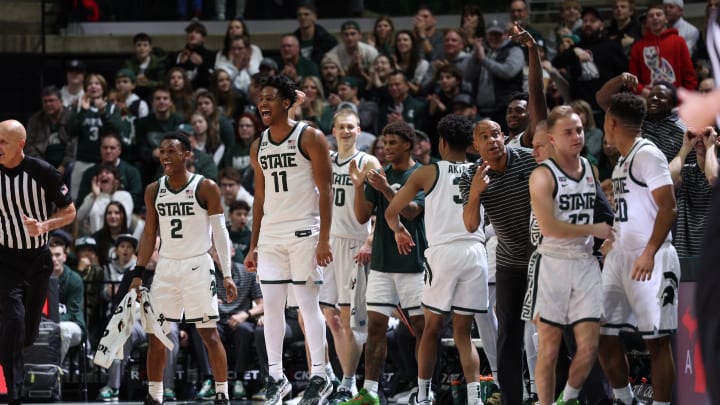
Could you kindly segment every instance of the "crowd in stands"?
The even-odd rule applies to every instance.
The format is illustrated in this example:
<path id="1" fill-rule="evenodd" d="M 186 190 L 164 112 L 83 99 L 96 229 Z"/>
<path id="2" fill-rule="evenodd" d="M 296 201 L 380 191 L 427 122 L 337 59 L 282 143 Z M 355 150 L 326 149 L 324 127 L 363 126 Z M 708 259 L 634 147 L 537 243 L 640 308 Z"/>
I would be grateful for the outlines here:
<path id="1" fill-rule="evenodd" d="M 114 303 L 119 299 L 143 228 L 143 189 L 163 172 L 157 148 L 165 132 L 184 131 L 193 143 L 191 170 L 218 182 L 235 252 L 233 275 L 240 297 L 233 305 L 221 305 L 220 333 L 233 347 L 235 373 L 242 376 L 254 340 L 261 359 L 265 344 L 257 344 L 263 325 L 262 296 L 253 276 L 246 275 L 242 263 L 249 247 L 254 187 L 249 145 L 265 130 L 255 103 L 265 76 L 284 73 L 306 94 L 301 105 L 291 107 L 293 116 L 325 132 L 332 147 L 335 142 L 331 134 L 334 113 L 346 107 L 358 113 L 363 133 L 358 137 L 358 149 L 373 154 L 384 165 L 382 127 L 400 121 L 411 124 L 417 135 L 413 158 L 425 165 L 439 159 L 437 124 L 446 114 L 459 114 L 475 122 L 488 118 L 500 124 L 508 145 L 532 148 L 531 103 L 528 91 L 528 51 L 511 37 L 513 23 L 530 33 L 538 45 L 542 62 L 543 94 L 548 107 L 569 104 L 581 118 L 585 133 L 585 157 L 594 165 L 597 177 L 612 203 L 611 172 L 619 152 L 605 141 L 603 133 L 604 110 L 613 93 L 633 90 L 647 99 L 648 111 L 642 134 L 659 146 L 670 164 L 678 205 L 678 219 L 672 237 L 680 256 L 698 256 L 718 164 L 716 156 L 717 134 L 713 128 L 688 128 L 678 115 L 677 88 L 708 91 L 714 87 L 704 31 L 683 18 L 683 0 L 668 0 L 639 11 L 632 0 L 614 0 L 612 15 L 606 15 L 593 8 L 582 8 L 576 0 L 562 1 L 558 26 L 546 38 L 529 23 L 528 6 L 524 0 L 510 1 L 506 18 L 485 20 L 481 6 L 465 5 L 457 27 L 441 31 L 430 7 L 419 7 L 411 30 L 395 30 L 391 17 L 379 16 L 371 32 L 363 33 L 356 21 L 342 23 L 339 41 L 322 26 L 312 5 L 297 6 L 297 29 L 280 37 L 280 59 L 268 58 L 252 41 L 243 18 L 229 19 L 222 50 L 211 50 L 204 45 L 207 32 L 201 21 L 188 24 L 184 49 L 157 53 L 150 36 L 139 32 L 133 39 L 134 52 L 111 78 L 90 72 L 80 59 L 66 63 L 66 82 L 41 90 L 42 109 L 28 119 L 26 154 L 46 159 L 64 176 L 79 212 L 73 228 L 56 234 L 52 242 L 54 270 L 65 288 L 63 320 L 77 324 L 65 333 L 69 345 L 78 344 L 82 335 L 94 346 Z M 99 397 L 105 400 L 117 397 L 120 380 L 116 369 Z M 180 328 L 175 339 L 200 341 L 191 331 Z M 224 18 L 225 0 L 215 0 L 219 17 Z M 232 390 L 237 399 L 246 395 L 241 383 Z M 167 399 L 174 398 L 172 383 L 166 383 Z M 708 0 L 707 12 L 719 6 L 717 0 Z M 199 396 L 212 397 L 209 384 Z M 84 311 L 78 311 L 78 297 L 84 298 Z M 145 338 L 135 335 L 128 348 Z M 202 360 L 201 347 L 194 354 Z"/>

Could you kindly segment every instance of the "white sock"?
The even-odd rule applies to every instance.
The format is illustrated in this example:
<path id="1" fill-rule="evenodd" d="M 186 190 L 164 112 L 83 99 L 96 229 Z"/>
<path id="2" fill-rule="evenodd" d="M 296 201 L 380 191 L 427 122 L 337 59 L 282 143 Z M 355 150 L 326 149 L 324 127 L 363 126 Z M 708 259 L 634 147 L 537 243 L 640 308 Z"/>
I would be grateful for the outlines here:
<path id="1" fill-rule="evenodd" d="M 670 405 L 670 402 L 661 402 L 653 400 L 653 405 Z"/>
<path id="2" fill-rule="evenodd" d="M 225 394 L 225 398 L 229 398 L 228 391 L 228 385 L 227 381 L 223 382 L 217 382 L 216 380 L 215 385 L 216 394 L 221 393 Z"/>
<path id="3" fill-rule="evenodd" d="M 148 392 L 151 397 L 155 400 L 161 403 L 163 403 L 163 383 L 162 381 L 156 382 L 152 381 L 148 382 Z"/>
<path id="4" fill-rule="evenodd" d="M 344 376 L 341 383 L 340 387 L 341 387 L 355 394 L 357 390 L 356 385 L 356 377 L 357 376 L 354 375 L 350 376 Z"/>
<path id="5" fill-rule="evenodd" d="M 633 395 L 632 390 L 630 384 L 626 386 L 621 388 L 613 388 L 613 391 L 615 399 L 623 401 L 626 404 L 632 404 Z"/>
<path id="6" fill-rule="evenodd" d="M 563 392 L 563 400 L 566 401 L 578 398 L 580 390 L 580 389 L 575 388 L 566 383 L 566 385 Z"/>
<path id="7" fill-rule="evenodd" d="M 332 381 L 338 380 L 335 374 L 331 363 L 329 361 L 325 366 L 325 371 L 328 378 Z"/>
<path id="8" fill-rule="evenodd" d="M 431 387 L 431 379 L 425 379 L 418 377 L 418 383 L 417 402 L 425 401 L 429 398 Z"/>
<path id="9" fill-rule="evenodd" d="M 481 395 L 481 385 L 478 381 L 467 384 L 466 389 L 467 387 L 467 404 L 482 404 Z"/>
<path id="10" fill-rule="evenodd" d="M 287 295 L 287 284 L 261 284 L 262 294 L 265 300 L 264 307 L 265 312 L 264 323 L 265 341 L 268 359 L 269 369 L 269 376 L 276 380 L 281 380 L 283 376 L 283 366 L 282 362 L 283 348 L 283 343 L 285 331 L 285 318 L 284 314 Z"/>
<path id="11" fill-rule="evenodd" d="M 378 397 L 378 393 L 379 383 L 376 381 L 366 379 L 364 382 L 363 387 L 372 397 Z"/>

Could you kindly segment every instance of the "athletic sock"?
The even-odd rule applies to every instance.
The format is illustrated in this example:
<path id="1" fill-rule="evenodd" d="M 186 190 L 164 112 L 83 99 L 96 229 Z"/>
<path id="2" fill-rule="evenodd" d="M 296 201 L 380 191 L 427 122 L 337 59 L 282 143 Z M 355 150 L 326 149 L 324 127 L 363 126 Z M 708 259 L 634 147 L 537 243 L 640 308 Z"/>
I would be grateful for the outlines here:
<path id="1" fill-rule="evenodd" d="M 429 399 L 430 392 L 431 388 L 431 380 L 418 377 L 418 386 L 417 399 L 417 403 Z"/>
<path id="2" fill-rule="evenodd" d="M 481 386 L 480 382 L 476 382 L 468 383 L 466 387 L 467 389 L 467 404 L 471 404 L 470 405 L 478 403 L 482 403 L 481 399 Z"/>
<path id="3" fill-rule="evenodd" d="M 351 375 L 353 376 L 344 376 L 341 383 L 340 387 L 345 389 L 350 392 L 354 393 L 357 391 L 356 384 L 356 379 L 355 375 Z"/>
<path id="4" fill-rule="evenodd" d="M 567 401 L 569 400 L 578 398 L 580 390 L 570 386 L 567 382 L 563 392 L 563 400 Z"/>
<path id="5" fill-rule="evenodd" d="M 378 395 L 379 382 L 371 380 L 366 379 L 364 382 L 363 387 L 371 396 L 375 398 L 379 396 Z"/>
<path id="6" fill-rule="evenodd" d="M 619 400 L 628 405 L 632 404 L 633 395 L 632 390 L 630 384 L 626 386 L 621 388 L 613 388 L 613 392 L 615 399 Z"/>
<path id="7" fill-rule="evenodd" d="M 228 391 L 228 385 L 227 381 L 223 382 L 217 382 L 216 380 L 215 385 L 216 394 L 221 393 L 225 394 L 225 398 L 229 398 Z"/>
<path id="8" fill-rule="evenodd" d="M 155 400 L 161 403 L 163 403 L 163 381 L 155 382 L 150 381 L 149 383 L 148 381 L 148 392 L 151 397 Z"/>

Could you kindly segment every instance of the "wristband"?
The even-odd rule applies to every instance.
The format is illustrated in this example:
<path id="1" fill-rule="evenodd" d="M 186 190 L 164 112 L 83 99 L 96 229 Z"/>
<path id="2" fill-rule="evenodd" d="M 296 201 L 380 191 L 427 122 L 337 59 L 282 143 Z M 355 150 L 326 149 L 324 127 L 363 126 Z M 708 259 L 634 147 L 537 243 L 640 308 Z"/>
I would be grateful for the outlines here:
<path id="1" fill-rule="evenodd" d="M 135 278 L 142 278 L 144 271 L 146 270 L 144 266 L 142 266 L 136 265 L 134 269 L 132 271 L 132 277 Z"/>

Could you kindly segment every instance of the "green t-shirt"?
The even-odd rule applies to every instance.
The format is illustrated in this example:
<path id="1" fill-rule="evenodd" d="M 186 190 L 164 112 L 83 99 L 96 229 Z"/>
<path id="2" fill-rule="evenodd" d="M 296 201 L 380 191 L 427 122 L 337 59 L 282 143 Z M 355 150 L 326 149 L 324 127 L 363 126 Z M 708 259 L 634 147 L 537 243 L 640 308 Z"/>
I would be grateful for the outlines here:
<path id="1" fill-rule="evenodd" d="M 246 226 L 243 230 L 237 231 L 232 231 L 228 225 L 228 230 L 231 241 L 235 249 L 235 254 L 232 260 L 242 263 L 248 252 L 251 239 L 251 230 Z"/>
<path id="2" fill-rule="evenodd" d="M 49 127 L 50 132 L 48 144 L 45 153 L 45 160 L 55 167 L 58 167 L 62 162 L 65 156 L 65 152 L 67 147 L 67 143 L 60 138 L 59 133 L 62 126 L 61 124 L 50 122 Z"/>
<path id="3" fill-rule="evenodd" d="M 372 187 L 366 184 L 365 189 L 365 198 L 376 206 L 376 221 L 373 242 L 373 251 L 370 268 L 377 271 L 391 273 L 416 273 L 424 271 L 424 252 L 427 247 L 424 222 L 424 213 L 419 214 L 414 220 L 407 220 L 401 216 L 401 221 L 412 236 L 415 244 L 409 255 L 403 255 L 399 253 L 393 232 L 388 226 L 385 219 L 385 212 L 389 202 L 383 195 Z M 406 171 L 395 170 L 389 165 L 384 168 L 388 184 L 396 191 L 404 185 L 411 173 L 423 165 L 417 163 Z M 425 195 L 424 191 L 419 191 L 416 195 L 414 201 L 423 208 Z"/>

